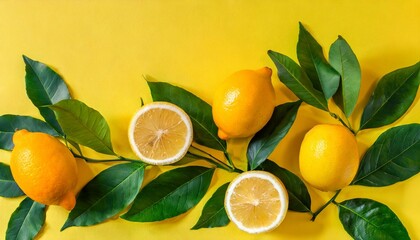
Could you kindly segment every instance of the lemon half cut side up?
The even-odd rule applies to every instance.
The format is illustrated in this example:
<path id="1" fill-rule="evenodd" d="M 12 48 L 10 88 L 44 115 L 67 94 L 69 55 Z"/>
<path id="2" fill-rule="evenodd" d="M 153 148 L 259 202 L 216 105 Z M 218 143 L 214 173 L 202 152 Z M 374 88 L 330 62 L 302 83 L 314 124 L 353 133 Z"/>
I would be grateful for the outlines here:
<path id="1" fill-rule="evenodd" d="M 230 183 L 226 193 L 225 202 L 225 208 L 229 218 L 239 229 L 252 234 L 267 232 L 272 230 L 278 227 L 284 219 L 287 213 L 289 200 L 287 190 L 281 181 L 271 173 L 263 171 L 249 171 L 240 174 Z"/>
<path id="2" fill-rule="evenodd" d="M 144 106 L 138 110 L 132 119 L 129 128 L 129 141 L 132 149 L 141 161 L 154 165 L 167 165 L 178 161 L 184 157 L 188 150 L 193 140 L 193 129 L 191 121 L 187 113 L 174 104 L 167 102 L 154 102 Z"/>

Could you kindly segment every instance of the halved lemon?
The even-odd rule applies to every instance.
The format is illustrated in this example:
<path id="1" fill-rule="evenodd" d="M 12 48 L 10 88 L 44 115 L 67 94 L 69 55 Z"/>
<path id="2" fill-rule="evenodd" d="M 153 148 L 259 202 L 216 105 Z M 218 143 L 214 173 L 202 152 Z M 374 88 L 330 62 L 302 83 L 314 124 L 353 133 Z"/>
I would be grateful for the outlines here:
<path id="1" fill-rule="evenodd" d="M 254 234 L 265 232 L 272 230 L 279 226 L 286 216 L 289 201 L 287 191 L 282 182 L 277 177 L 270 173 L 263 171 L 248 171 L 241 174 L 230 183 L 227 190 L 225 198 L 225 209 L 230 220 L 240 229 L 246 232 Z"/>
<path id="2" fill-rule="evenodd" d="M 183 158 L 187 152 L 192 142 L 193 136 L 193 130 L 191 121 L 187 113 L 177 106 L 171 103 L 165 102 L 154 102 L 144 106 L 138 110 L 132 119 L 129 128 L 129 139 L 131 147 L 138 157 L 144 162 L 155 165 L 164 165 L 173 163 Z"/>

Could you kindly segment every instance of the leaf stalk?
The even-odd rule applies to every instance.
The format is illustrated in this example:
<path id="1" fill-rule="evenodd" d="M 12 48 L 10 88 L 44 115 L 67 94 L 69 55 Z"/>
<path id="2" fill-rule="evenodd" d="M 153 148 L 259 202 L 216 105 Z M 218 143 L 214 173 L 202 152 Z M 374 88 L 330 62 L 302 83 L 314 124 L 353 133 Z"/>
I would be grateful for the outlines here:
<path id="1" fill-rule="evenodd" d="M 242 172 L 241 170 L 236 168 L 233 166 L 229 166 L 229 165 L 224 163 L 217 158 L 210 154 L 194 146 L 192 146 L 190 147 L 198 151 L 203 154 L 209 156 L 207 157 L 189 152 L 192 155 L 196 157 L 202 158 L 202 159 L 207 161 L 208 162 L 213 164 L 217 167 L 230 172 L 236 172 L 240 173 Z"/>
<path id="2" fill-rule="evenodd" d="M 311 220 L 311 221 L 315 221 L 316 217 L 330 204 L 333 202 L 335 202 L 335 200 L 341 191 L 341 190 L 342 189 L 338 190 L 332 198 L 326 203 L 320 207 L 317 211 L 313 213 Z"/>
<path id="3" fill-rule="evenodd" d="M 86 162 L 91 163 L 96 163 L 113 162 L 139 162 L 140 160 L 131 159 L 120 156 L 117 157 L 119 158 L 113 159 L 95 159 L 91 158 L 81 155 L 78 154 L 72 151 L 71 151 L 74 157 L 84 159 Z"/>
<path id="4" fill-rule="evenodd" d="M 332 112 L 329 112 L 330 115 L 337 120 L 344 126 L 350 130 L 353 134 L 354 135 L 358 134 L 357 133 L 351 126 L 349 122 L 348 125 L 341 117 L 336 114 Z"/>

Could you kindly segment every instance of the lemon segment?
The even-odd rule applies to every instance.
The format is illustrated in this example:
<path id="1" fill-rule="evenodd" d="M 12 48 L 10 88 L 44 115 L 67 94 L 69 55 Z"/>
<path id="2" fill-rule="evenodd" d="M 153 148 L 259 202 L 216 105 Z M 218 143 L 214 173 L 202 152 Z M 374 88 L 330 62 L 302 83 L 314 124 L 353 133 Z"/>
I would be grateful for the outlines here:
<path id="1" fill-rule="evenodd" d="M 249 171 L 241 174 L 231 182 L 227 190 L 225 200 L 225 208 L 228 216 L 233 223 L 240 229 L 249 233 L 260 233 L 272 230 L 279 226 L 284 219 L 286 215 L 288 207 L 288 194 L 283 184 L 277 177 L 270 173 L 263 171 Z"/>
<path id="2" fill-rule="evenodd" d="M 163 102 L 153 102 L 142 107 L 134 116 L 131 121 L 129 129 L 129 139 L 131 147 L 138 157 L 144 162 L 155 165 L 164 165 L 173 163 L 183 158 L 187 152 L 192 142 L 193 136 L 193 130 L 191 121 L 187 113 L 177 106 L 171 103 Z"/>

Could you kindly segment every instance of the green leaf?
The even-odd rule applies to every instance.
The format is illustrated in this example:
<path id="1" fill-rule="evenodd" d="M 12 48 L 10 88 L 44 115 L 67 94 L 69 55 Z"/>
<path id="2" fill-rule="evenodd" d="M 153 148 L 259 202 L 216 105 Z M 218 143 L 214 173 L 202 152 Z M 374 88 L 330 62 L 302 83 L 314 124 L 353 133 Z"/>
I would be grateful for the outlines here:
<path id="1" fill-rule="evenodd" d="M 378 83 L 363 112 L 360 125 L 360 129 L 374 128 L 384 126 L 392 123 L 401 117 L 408 109 L 414 100 L 420 83 L 420 61 L 418 63 L 412 66 L 396 70 L 385 75 Z"/>
<path id="2" fill-rule="evenodd" d="M 26 65 L 25 69 L 26 73 L 25 79 L 26 81 L 26 91 L 29 98 L 32 102 L 39 110 L 41 114 L 48 123 L 61 134 L 63 134 L 62 130 L 54 115 L 53 111 L 45 106 L 54 104 L 62 100 L 71 98 L 68 88 L 62 78 L 56 72 L 46 65 L 40 62 L 33 60 L 26 56 L 22 56 Z"/>
<path id="3" fill-rule="evenodd" d="M 410 239 L 407 231 L 401 222 L 392 210 L 383 204 L 369 199 L 363 199 L 359 198 L 357 199 L 353 199 L 338 203 L 339 211 L 339 218 L 345 230 L 356 240 L 372 239 L 389 240 L 401 240 Z"/>
<path id="4" fill-rule="evenodd" d="M 339 36 L 337 40 L 331 45 L 329 53 L 329 60 L 332 66 L 341 76 L 341 80 L 338 92 L 334 96 L 334 100 L 347 117 L 349 117 L 353 111 L 356 105 L 358 98 L 360 89 L 361 81 L 361 72 L 360 65 L 356 56 L 349 45 L 343 37 Z"/>
<path id="5" fill-rule="evenodd" d="M 67 220 L 61 230 L 65 229 L 72 226 L 90 226 L 104 221 L 109 218 L 114 216 L 126 208 L 135 198 L 138 193 L 142 183 L 144 175 L 144 164 L 139 162 L 140 163 L 128 163 L 115 165 L 101 172 L 84 187 L 80 193 L 77 199 L 75 208 L 71 211 Z"/>
<path id="6" fill-rule="evenodd" d="M 10 198 L 17 197 L 25 195 L 23 192 L 16 183 L 13 177 L 9 166 L 0 162 L 0 196 L 3 197 Z"/>
<path id="7" fill-rule="evenodd" d="M 226 226 L 230 221 L 225 210 L 224 205 L 224 201 L 227 188 L 228 188 L 229 182 L 219 187 L 216 191 L 207 202 L 204 207 L 201 215 L 198 221 L 192 228 L 194 230 L 202 228 L 210 228 Z"/>
<path id="8" fill-rule="evenodd" d="M 298 97 L 303 101 L 315 107 L 328 112 L 328 104 L 322 93 L 313 87 L 313 85 L 306 74 L 298 64 L 288 57 L 282 54 L 269 50 L 268 54 L 272 60 L 275 64 L 278 70 L 278 76 L 281 82 L 282 82 Z"/>
<path id="9" fill-rule="evenodd" d="M 420 124 L 410 124 L 392 128 L 383 133 L 367 151 L 361 161 L 359 169 L 355 178 L 352 183 L 354 185 L 377 186 L 377 187 L 390 185 L 400 181 L 403 181 L 419 173 L 420 169 Z"/>
<path id="10" fill-rule="evenodd" d="M 0 149 L 7 150 L 12 150 L 14 146 L 12 139 L 14 134 L 16 130 L 25 129 L 31 132 L 41 132 L 49 134 L 53 136 L 59 136 L 56 130 L 54 130 L 51 126 L 44 122 L 38 119 L 28 116 L 10 115 L 8 114 L 0 116 Z"/>
<path id="11" fill-rule="evenodd" d="M 262 170 L 272 173 L 276 176 L 282 181 L 286 188 L 289 196 L 289 210 L 299 212 L 311 212 L 311 198 L 308 191 L 306 186 L 300 178 L 291 172 L 279 166 L 275 162 L 267 160 L 261 164 L 259 168 Z"/>
<path id="12" fill-rule="evenodd" d="M 143 222 L 148 222 L 159 221 L 177 216 L 187 211 L 196 205 L 200 201 L 207 191 L 211 181 L 214 172 L 214 168 L 209 168 L 198 166 L 189 166 L 168 171 L 160 175 L 143 188 L 137 196 L 130 210 L 122 216 L 122 218 L 130 221 Z"/>
<path id="13" fill-rule="evenodd" d="M 272 116 L 268 123 L 252 138 L 248 146 L 247 153 L 248 163 L 250 170 L 256 169 L 261 163 L 265 161 L 274 150 L 277 146 L 280 141 L 284 138 L 292 126 L 296 118 L 297 112 L 300 106 L 301 100 L 296 102 L 291 102 L 280 105 L 275 108 Z"/>
<path id="14" fill-rule="evenodd" d="M 173 103 L 183 109 L 190 117 L 193 125 L 194 139 L 195 142 L 204 146 L 225 152 L 226 152 L 226 142 L 218 137 L 217 133 L 218 129 L 213 120 L 212 111 L 211 106 L 193 94 L 179 87 L 163 82 L 153 82 L 147 81 L 154 101 L 165 101 Z"/>
<path id="15" fill-rule="evenodd" d="M 99 112 L 94 109 L 89 107 L 81 101 L 71 99 L 69 100 L 64 100 L 49 107 L 55 112 L 55 113 L 60 124 L 68 139 L 69 139 L 77 143 L 88 147 L 100 153 L 112 155 L 116 155 L 113 150 L 110 135 L 110 129 L 104 117 Z"/>
<path id="16" fill-rule="evenodd" d="M 8 228 L 6 234 L 6 240 L 32 240 L 38 234 L 45 222 L 45 216 L 46 218 L 45 209 L 46 211 L 45 205 L 35 202 L 27 197 L 22 201 L 17 209 L 12 214 L 8 224 Z"/>
<path id="17" fill-rule="evenodd" d="M 326 99 L 330 99 L 336 92 L 339 86 L 340 80 L 340 76 L 324 57 L 323 50 L 319 43 L 315 40 L 313 36 L 307 31 L 301 23 L 299 23 L 300 30 L 299 33 L 299 37 L 297 45 L 297 57 L 300 64 L 303 69 L 304 70 L 316 89 L 323 92 Z"/>

